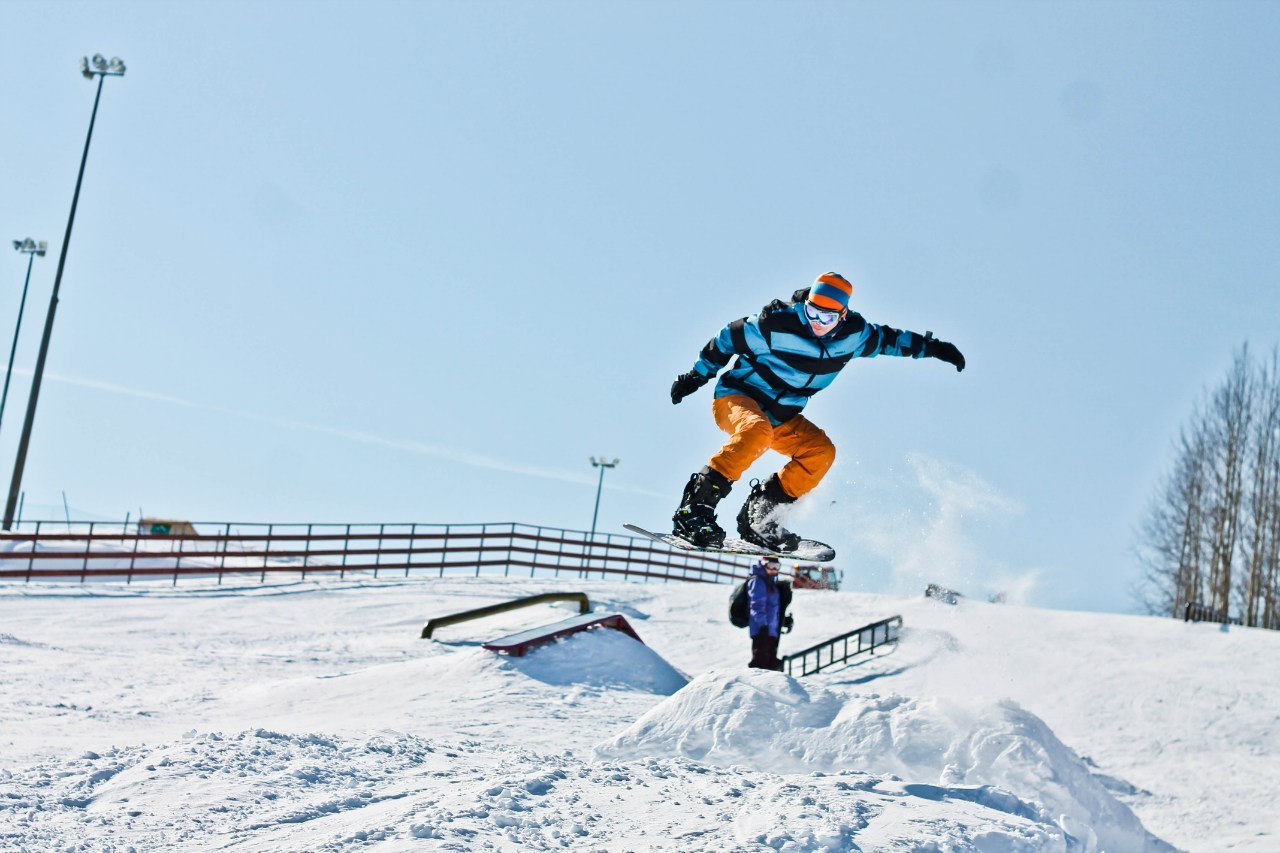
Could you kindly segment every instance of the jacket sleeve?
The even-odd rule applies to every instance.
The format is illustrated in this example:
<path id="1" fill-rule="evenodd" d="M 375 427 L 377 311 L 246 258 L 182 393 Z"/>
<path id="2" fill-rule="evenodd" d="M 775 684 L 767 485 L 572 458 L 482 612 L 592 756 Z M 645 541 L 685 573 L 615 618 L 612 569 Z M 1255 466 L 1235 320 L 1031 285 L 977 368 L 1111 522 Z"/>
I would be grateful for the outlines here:
<path id="1" fill-rule="evenodd" d="M 762 354 L 768 351 L 768 344 L 760 330 L 758 317 L 745 317 L 731 322 L 722 329 L 718 335 L 710 340 L 701 350 L 699 360 L 694 364 L 694 369 L 705 377 L 713 377 L 730 362 L 734 355 L 743 355 Z"/>
<path id="2" fill-rule="evenodd" d="M 777 636 L 776 615 L 776 604 L 772 609 L 766 582 L 754 576 L 748 580 L 747 589 L 749 605 L 749 620 L 748 629 L 750 636 L 755 637 L 763 632 L 773 636 Z"/>
<path id="3" fill-rule="evenodd" d="M 923 357 L 926 340 L 931 334 L 922 335 L 916 332 L 895 329 L 886 325 L 870 323 L 855 315 L 850 322 L 861 323 L 863 327 L 859 333 L 862 340 L 855 350 L 854 357 L 872 357 L 882 355 L 917 358 Z"/>

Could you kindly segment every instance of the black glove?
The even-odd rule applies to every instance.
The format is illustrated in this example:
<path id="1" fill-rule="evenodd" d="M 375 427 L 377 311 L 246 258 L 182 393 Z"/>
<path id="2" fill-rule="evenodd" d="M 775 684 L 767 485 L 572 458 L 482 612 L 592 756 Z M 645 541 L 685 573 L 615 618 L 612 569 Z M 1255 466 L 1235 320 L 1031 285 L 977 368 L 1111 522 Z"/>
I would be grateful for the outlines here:
<path id="1" fill-rule="evenodd" d="M 927 337 L 925 341 L 924 350 L 925 357 L 935 358 L 955 366 L 958 372 L 965 368 L 965 358 L 955 345 L 947 342 Z"/>
<path id="2" fill-rule="evenodd" d="M 794 622 L 793 617 L 789 614 L 783 618 L 781 628 L 781 633 L 789 633 L 793 630 Z"/>
<path id="3" fill-rule="evenodd" d="M 673 383 L 671 387 L 671 397 L 673 404 L 678 404 L 684 398 L 696 391 L 708 382 L 709 378 L 704 376 L 694 369 L 687 373 L 680 375 Z"/>

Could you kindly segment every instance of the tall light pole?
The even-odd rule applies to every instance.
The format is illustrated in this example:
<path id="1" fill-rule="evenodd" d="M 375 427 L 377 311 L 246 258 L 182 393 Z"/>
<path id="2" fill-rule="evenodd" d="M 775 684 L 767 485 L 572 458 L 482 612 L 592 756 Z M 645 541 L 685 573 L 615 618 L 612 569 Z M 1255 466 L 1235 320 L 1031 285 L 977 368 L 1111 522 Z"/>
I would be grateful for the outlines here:
<path id="1" fill-rule="evenodd" d="M 8 530 L 12 528 L 33 423 L 57 305 L 59 289 L 67 255 L 90 144 L 105 76 L 123 76 L 126 69 L 124 63 L 117 57 L 107 60 L 99 53 L 91 58 L 83 58 L 80 65 L 83 76 L 90 80 L 98 76 L 98 85 L 64 238 L 62 245 L 39 352 L 34 372 L 30 395 L 3 520 L 3 529 Z"/>
<path id="2" fill-rule="evenodd" d="M 616 467 L 621 460 L 615 458 L 610 462 L 603 457 L 598 460 L 594 457 L 590 457 L 591 465 L 600 469 L 597 492 L 589 541 L 593 541 L 595 533 L 603 481 L 605 470 Z"/>
<path id="3" fill-rule="evenodd" d="M 15 250 L 29 255 L 28 266 L 17 319 L 12 347 L 2 393 L 0 393 L 0 424 L 2 422 L 16 351 L 34 258 L 38 256 L 43 258 L 47 251 L 47 241 L 41 241 L 37 242 L 30 238 L 12 241 Z"/>

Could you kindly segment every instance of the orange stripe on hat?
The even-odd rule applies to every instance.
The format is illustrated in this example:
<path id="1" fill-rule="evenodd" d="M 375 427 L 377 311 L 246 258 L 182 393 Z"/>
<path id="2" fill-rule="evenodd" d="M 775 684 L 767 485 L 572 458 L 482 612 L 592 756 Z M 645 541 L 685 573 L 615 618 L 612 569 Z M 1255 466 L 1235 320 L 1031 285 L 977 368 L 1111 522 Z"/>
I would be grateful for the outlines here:
<path id="1" fill-rule="evenodd" d="M 808 299 L 810 303 L 822 309 L 836 311 L 843 311 L 847 309 L 852 290 L 852 285 L 840 275 L 834 272 L 828 272 L 819 276 L 812 285 Z"/>

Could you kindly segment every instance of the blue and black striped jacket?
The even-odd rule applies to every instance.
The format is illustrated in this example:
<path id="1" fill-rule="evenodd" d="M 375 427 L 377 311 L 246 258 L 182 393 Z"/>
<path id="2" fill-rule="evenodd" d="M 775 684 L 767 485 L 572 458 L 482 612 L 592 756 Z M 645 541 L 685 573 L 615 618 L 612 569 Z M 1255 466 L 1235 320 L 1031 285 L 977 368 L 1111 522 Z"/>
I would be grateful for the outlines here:
<path id="1" fill-rule="evenodd" d="M 810 289 L 796 290 L 790 302 L 775 299 L 756 316 L 732 321 L 704 347 L 694 369 L 710 379 L 737 356 L 732 368 L 717 382 L 715 397 L 744 393 L 757 402 L 775 426 L 799 414 L 812 396 L 828 386 L 851 359 L 882 354 L 918 358 L 923 357 L 926 335 L 867 322 L 859 313 L 849 313 L 836 329 L 820 339 L 813 333 L 804 315 L 804 302 Z"/>

